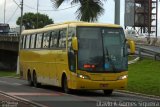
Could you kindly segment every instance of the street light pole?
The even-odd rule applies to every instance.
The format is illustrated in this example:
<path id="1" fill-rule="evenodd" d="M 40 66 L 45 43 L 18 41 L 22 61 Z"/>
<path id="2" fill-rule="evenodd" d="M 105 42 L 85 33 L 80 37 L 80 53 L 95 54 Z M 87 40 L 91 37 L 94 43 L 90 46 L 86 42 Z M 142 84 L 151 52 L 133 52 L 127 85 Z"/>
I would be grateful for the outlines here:
<path id="1" fill-rule="evenodd" d="M 19 39 L 19 45 L 18 52 L 17 65 L 17 74 L 20 74 L 20 69 L 19 66 L 20 68 L 19 64 L 20 66 L 19 58 L 19 54 L 21 46 L 21 36 L 23 24 L 23 0 L 22 0 L 20 6 L 21 4 L 21 19 L 20 26 Z"/>
<path id="2" fill-rule="evenodd" d="M 39 4 L 39 0 L 37 0 L 37 19 L 36 28 L 38 28 L 38 16 Z"/>
<path id="3" fill-rule="evenodd" d="M 115 24 L 120 24 L 120 0 L 115 0 Z"/>
<path id="4" fill-rule="evenodd" d="M 4 23 L 5 25 L 5 21 L 6 9 L 6 0 L 4 2 Z"/>
<path id="5" fill-rule="evenodd" d="M 23 20 L 23 0 L 21 2 L 21 16 L 20 29 L 20 36 L 22 32 Z"/>

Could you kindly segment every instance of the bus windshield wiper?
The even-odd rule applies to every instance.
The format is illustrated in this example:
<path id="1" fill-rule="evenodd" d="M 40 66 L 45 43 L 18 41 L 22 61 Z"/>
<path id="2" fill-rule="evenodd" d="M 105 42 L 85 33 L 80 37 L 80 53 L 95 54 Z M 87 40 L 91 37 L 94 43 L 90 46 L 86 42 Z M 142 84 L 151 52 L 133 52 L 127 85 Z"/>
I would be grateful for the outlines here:
<path id="1" fill-rule="evenodd" d="M 125 53 L 126 49 L 125 50 L 127 39 L 125 39 L 122 45 L 123 45 L 123 57 L 126 57 L 126 51 Z"/>
<path id="2" fill-rule="evenodd" d="M 112 67 L 113 72 L 116 72 L 116 69 L 114 64 L 112 60 L 109 55 L 109 53 L 107 47 L 105 49 L 106 53 L 105 54 L 105 60 L 107 58 L 108 61 L 111 65 L 111 69 Z M 106 58 L 106 56 L 107 56 L 107 57 Z"/>

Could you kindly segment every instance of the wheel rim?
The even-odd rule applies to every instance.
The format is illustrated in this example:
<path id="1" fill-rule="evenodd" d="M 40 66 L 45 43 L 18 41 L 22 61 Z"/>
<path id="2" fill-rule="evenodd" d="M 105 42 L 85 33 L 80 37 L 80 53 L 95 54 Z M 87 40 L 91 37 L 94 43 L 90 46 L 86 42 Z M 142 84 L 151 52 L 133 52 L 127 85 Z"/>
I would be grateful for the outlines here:
<path id="1" fill-rule="evenodd" d="M 67 78 L 64 79 L 63 89 L 64 87 L 64 92 L 67 93 L 68 93 L 68 87 Z"/>
<path id="2" fill-rule="evenodd" d="M 29 85 L 32 85 L 31 76 L 29 72 L 28 77 L 28 81 Z"/>
<path id="3" fill-rule="evenodd" d="M 37 78 L 35 72 L 34 75 L 34 79 L 33 77 L 34 86 L 37 87 Z"/>

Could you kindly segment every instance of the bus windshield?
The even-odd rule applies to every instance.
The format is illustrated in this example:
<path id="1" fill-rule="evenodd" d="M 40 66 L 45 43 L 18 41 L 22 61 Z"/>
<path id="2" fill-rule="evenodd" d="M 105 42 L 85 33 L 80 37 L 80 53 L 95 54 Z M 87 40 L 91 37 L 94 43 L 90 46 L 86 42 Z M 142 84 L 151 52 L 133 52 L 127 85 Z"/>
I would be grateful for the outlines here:
<path id="1" fill-rule="evenodd" d="M 127 47 L 125 41 L 125 36 L 122 28 L 117 28 L 97 27 L 78 27 L 78 34 L 77 32 L 79 46 L 78 55 L 78 69 L 83 70 L 90 72 L 117 72 L 126 71 L 128 67 L 127 61 L 128 63 L 127 54 Z"/>

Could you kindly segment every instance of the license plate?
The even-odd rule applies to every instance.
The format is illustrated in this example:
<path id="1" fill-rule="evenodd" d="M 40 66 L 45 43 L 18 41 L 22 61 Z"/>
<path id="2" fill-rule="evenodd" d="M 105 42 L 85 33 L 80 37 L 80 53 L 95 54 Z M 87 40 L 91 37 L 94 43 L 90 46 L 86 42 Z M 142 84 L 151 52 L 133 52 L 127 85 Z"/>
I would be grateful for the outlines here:
<path id="1" fill-rule="evenodd" d="M 108 87 L 108 84 L 100 84 L 100 87 L 104 88 Z"/>

